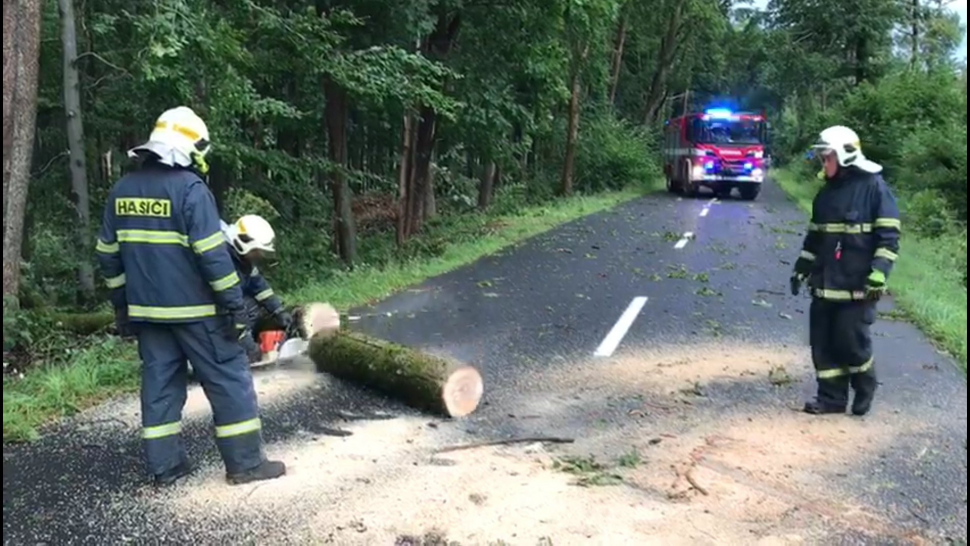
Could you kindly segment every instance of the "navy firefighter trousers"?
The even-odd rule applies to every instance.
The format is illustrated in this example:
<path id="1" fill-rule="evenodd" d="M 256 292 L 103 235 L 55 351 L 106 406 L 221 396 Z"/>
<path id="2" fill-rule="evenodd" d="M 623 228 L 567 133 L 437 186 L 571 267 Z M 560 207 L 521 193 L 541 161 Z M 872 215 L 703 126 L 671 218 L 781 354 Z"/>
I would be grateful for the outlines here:
<path id="1" fill-rule="evenodd" d="M 187 461 L 187 455 L 181 435 L 182 412 L 187 398 L 188 361 L 191 361 L 195 375 L 199 380 L 213 410 L 216 442 L 228 473 L 240 473 L 259 466 L 263 460 L 261 430 L 257 399 L 247 359 L 230 320 L 225 317 L 212 317 L 197 322 L 176 324 L 142 323 L 137 326 L 139 352 L 143 364 L 141 397 L 143 426 L 143 442 L 150 473 L 160 475 Z"/>
<path id="2" fill-rule="evenodd" d="M 810 310 L 810 335 L 813 361 L 817 375 L 819 402 L 836 407 L 845 407 L 848 403 L 850 386 L 857 396 L 870 397 L 875 393 L 878 383 L 873 356 L 871 329 L 876 317 L 876 303 L 871 301 L 839 302 L 813 299 Z"/>

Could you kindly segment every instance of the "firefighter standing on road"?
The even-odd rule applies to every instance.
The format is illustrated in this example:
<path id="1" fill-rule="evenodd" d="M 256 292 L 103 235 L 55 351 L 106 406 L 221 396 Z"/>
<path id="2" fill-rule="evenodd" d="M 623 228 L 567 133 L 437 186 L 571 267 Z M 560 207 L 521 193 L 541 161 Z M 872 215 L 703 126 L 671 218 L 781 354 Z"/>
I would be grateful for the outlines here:
<path id="1" fill-rule="evenodd" d="M 228 243 L 235 268 L 241 280 L 246 312 L 251 324 L 257 325 L 269 320 L 288 334 L 292 334 L 293 320 L 292 315 L 286 310 L 280 298 L 276 295 L 259 270 L 258 265 L 269 259 L 275 252 L 275 232 L 270 223 L 258 215 L 245 215 L 232 224 L 222 223 L 222 230 Z M 250 363 L 260 360 L 261 356 L 258 352 L 249 354 Z M 258 331 L 255 327 L 252 333 L 254 345 Z"/>
<path id="2" fill-rule="evenodd" d="M 869 412 L 877 387 L 870 328 L 876 319 L 876 303 L 882 296 L 899 250 L 900 218 L 896 200 L 881 175 L 882 167 L 864 157 L 858 136 L 849 128 L 837 126 L 824 130 L 814 148 L 823 163 L 823 172 L 826 183 L 814 200 L 811 223 L 791 281 L 793 295 L 798 295 L 803 284 L 807 282 L 813 298 L 810 311 L 810 341 L 818 385 L 817 399 L 806 404 L 805 411 L 811 414 L 846 413 L 850 385 L 855 392 L 852 413 L 861 417 Z"/>
<path id="3" fill-rule="evenodd" d="M 148 142 L 131 150 L 130 155 L 144 159 L 142 167 L 118 181 L 108 196 L 97 246 L 101 270 L 112 290 L 111 298 L 121 335 L 136 335 L 142 364 L 142 434 L 148 468 L 158 486 L 169 485 L 192 472 L 181 436 L 181 417 L 187 394 L 187 361 L 191 361 L 213 410 L 216 442 L 225 465 L 228 482 L 238 484 L 277 478 L 285 474 L 285 464 L 264 459 L 257 399 L 241 339 L 247 339 L 249 327 L 239 280 L 223 235 L 214 198 L 204 178 L 207 168 L 204 158 L 210 147 L 208 131 L 203 121 L 187 106 L 168 110 L 159 117 Z"/>

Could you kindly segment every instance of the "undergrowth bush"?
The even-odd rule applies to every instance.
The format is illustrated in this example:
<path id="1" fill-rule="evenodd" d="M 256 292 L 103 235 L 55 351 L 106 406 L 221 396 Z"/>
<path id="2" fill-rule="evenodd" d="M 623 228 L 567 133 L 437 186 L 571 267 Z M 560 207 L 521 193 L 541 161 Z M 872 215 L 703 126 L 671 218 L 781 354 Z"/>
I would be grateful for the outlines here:
<path id="1" fill-rule="evenodd" d="M 611 190 L 618 190 L 630 185 L 644 185 L 660 177 L 656 140 L 642 127 L 616 118 L 612 115 L 599 115 L 585 120 L 581 126 L 576 162 L 575 189 L 579 192 L 589 193 Z"/>

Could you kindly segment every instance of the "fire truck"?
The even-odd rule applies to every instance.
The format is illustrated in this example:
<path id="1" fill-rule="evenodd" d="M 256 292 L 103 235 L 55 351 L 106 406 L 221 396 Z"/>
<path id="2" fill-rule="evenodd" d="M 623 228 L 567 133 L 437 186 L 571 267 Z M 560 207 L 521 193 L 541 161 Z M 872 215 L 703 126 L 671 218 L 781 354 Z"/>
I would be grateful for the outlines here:
<path id="1" fill-rule="evenodd" d="M 744 200 L 755 200 L 760 193 L 766 172 L 765 146 L 767 138 L 767 124 L 764 115 L 746 112 L 735 112 L 729 109 L 714 108 L 670 119 L 665 122 L 664 137 L 664 168 L 668 191 L 691 197 L 698 195 L 701 188 L 709 188 L 719 197 L 727 198 L 736 187 Z"/>

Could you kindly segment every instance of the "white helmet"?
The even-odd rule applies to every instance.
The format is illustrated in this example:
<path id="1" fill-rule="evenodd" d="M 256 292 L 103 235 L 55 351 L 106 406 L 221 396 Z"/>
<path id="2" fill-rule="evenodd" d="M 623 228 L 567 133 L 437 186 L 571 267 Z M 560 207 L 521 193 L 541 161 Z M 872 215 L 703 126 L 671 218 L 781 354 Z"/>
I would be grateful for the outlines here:
<path id="1" fill-rule="evenodd" d="M 882 172 L 882 166 L 865 158 L 862 152 L 860 139 L 856 132 L 846 126 L 834 126 L 826 129 L 819 134 L 819 141 L 812 147 L 820 153 L 834 152 L 841 167 L 855 166 L 864 171 L 875 174 Z"/>
<path id="2" fill-rule="evenodd" d="M 257 215 L 245 215 L 232 224 L 224 227 L 224 231 L 227 241 L 239 254 L 245 256 L 256 249 L 265 253 L 275 253 L 275 232 L 269 222 Z"/>
<path id="3" fill-rule="evenodd" d="M 205 173 L 208 169 L 204 159 L 211 146 L 208 129 L 203 120 L 190 108 L 182 106 L 167 110 L 160 115 L 147 142 L 130 150 L 129 156 L 134 157 L 140 152 L 146 151 L 155 154 L 163 164 L 185 167 L 196 166 Z"/>

